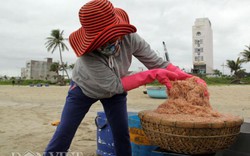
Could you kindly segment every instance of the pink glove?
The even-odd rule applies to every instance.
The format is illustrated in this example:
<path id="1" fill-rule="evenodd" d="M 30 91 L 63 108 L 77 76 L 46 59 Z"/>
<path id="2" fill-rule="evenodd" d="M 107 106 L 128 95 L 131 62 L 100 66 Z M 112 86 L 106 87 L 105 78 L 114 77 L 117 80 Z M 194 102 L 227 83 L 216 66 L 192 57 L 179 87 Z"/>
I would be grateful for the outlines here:
<path id="1" fill-rule="evenodd" d="M 177 67 L 170 63 L 166 68 L 168 70 L 177 74 L 178 76 L 177 80 L 185 80 L 185 79 L 193 77 L 193 75 L 188 74 L 184 72 Z"/>
<path id="2" fill-rule="evenodd" d="M 204 85 L 206 88 L 207 86 L 206 82 L 202 79 L 198 77 L 195 77 L 197 83 L 200 84 Z"/>
<path id="3" fill-rule="evenodd" d="M 179 76 L 178 75 L 170 71 L 168 71 L 164 69 L 151 69 L 153 70 L 149 70 L 142 72 L 138 73 L 128 76 L 124 77 L 121 79 L 122 83 L 123 86 L 125 91 L 128 91 L 138 87 L 145 84 L 153 82 L 154 80 L 158 80 L 160 83 L 166 85 L 166 86 L 169 90 L 171 88 L 171 84 L 169 80 L 170 79 L 175 79 Z"/>
<path id="4" fill-rule="evenodd" d="M 185 80 L 185 79 L 193 77 L 193 75 L 185 73 L 185 72 L 181 70 L 177 67 L 170 63 L 166 68 L 168 70 L 177 74 L 178 76 L 177 80 Z M 206 82 L 200 78 L 198 77 L 196 77 L 196 82 L 199 84 L 201 84 L 205 86 L 206 87 L 207 87 Z"/>

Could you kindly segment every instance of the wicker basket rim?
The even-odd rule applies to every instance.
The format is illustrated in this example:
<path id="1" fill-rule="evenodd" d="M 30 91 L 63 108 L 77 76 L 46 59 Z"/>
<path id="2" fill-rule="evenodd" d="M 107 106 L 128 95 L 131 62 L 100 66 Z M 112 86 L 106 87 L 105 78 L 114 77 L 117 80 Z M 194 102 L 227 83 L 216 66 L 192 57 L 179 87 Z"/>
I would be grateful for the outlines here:
<path id="1" fill-rule="evenodd" d="M 214 122 L 210 123 L 198 122 L 182 121 L 174 120 L 168 120 L 168 118 L 164 117 L 167 114 L 163 114 L 161 115 L 155 112 L 152 111 L 154 110 L 145 110 L 139 112 L 138 115 L 141 120 L 150 120 L 150 122 L 156 122 L 159 124 L 160 124 L 172 127 L 185 128 L 224 128 L 235 127 L 240 125 L 244 122 L 243 118 L 239 117 L 232 121 Z"/>
<path id="2" fill-rule="evenodd" d="M 155 133 L 162 134 L 172 137 L 186 138 L 199 139 L 204 139 L 211 138 L 209 139 L 218 138 L 222 138 L 234 136 L 237 136 L 240 132 L 228 134 L 221 135 L 223 134 L 217 135 L 203 135 L 205 136 L 199 135 L 181 135 L 177 134 L 169 133 L 158 131 L 151 129 L 146 129 L 148 130 Z"/>

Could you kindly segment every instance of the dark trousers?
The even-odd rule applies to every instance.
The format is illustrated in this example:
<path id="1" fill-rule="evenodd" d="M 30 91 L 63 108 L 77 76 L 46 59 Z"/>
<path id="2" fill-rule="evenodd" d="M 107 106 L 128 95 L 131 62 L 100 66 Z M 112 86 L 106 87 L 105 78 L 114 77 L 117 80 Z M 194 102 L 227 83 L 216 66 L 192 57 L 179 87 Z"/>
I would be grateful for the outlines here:
<path id="1" fill-rule="evenodd" d="M 78 127 L 84 117 L 89 110 L 92 104 L 99 100 L 99 99 L 95 99 L 88 97 L 84 95 L 80 88 L 72 81 L 71 84 L 66 101 L 62 114 L 60 123 L 57 128 L 54 134 L 45 151 L 45 156 L 52 156 L 51 152 L 55 155 L 59 152 L 67 152 Z M 128 127 L 127 104 L 126 105 L 127 97 L 126 99 L 127 93 L 117 94 L 110 98 L 100 99 L 103 106 L 106 116 L 111 128 L 114 140 L 116 156 L 131 156 L 131 148 Z"/>

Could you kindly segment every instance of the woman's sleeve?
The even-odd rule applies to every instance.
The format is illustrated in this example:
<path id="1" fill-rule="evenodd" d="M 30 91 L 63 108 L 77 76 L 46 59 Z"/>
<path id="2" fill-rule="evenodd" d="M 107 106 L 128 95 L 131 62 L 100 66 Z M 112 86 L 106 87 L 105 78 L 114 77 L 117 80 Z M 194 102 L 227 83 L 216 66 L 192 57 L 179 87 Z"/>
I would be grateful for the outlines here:
<path id="1" fill-rule="evenodd" d="M 131 44 L 133 52 L 133 56 L 135 57 L 141 62 L 149 69 L 162 68 L 166 68 L 166 67 L 168 64 L 168 62 L 163 60 L 163 58 L 158 56 L 156 52 L 155 51 L 151 49 L 150 45 L 142 38 L 136 33 L 133 33 L 131 37 Z"/>

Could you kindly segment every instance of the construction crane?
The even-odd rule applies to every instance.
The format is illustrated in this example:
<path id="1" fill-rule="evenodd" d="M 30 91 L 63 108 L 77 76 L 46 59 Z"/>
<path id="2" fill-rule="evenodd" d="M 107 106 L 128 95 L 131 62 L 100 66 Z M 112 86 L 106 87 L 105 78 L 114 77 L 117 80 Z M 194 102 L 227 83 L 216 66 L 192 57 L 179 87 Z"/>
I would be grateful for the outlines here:
<path id="1" fill-rule="evenodd" d="M 165 55 L 166 61 L 170 61 L 168 53 L 165 42 L 163 40 L 163 46 Z"/>

